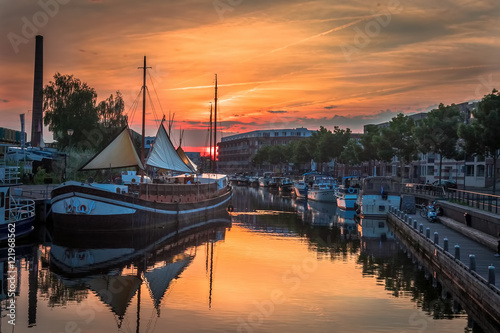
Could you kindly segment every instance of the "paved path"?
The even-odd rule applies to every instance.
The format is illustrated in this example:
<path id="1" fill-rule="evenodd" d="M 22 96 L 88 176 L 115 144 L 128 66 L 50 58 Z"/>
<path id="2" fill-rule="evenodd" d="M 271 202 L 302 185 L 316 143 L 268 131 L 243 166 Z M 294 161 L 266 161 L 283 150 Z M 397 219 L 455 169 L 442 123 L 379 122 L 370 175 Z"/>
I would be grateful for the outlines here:
<path id="1" fill-rule="evenodd" d="M 430 239 L 434 241 L 434 232 L 438 232 L 439 238 L 438 245 L 443 247 L 445 236 L 448 240 L 449 248 L 448 252 L 454 256 L 455 252 L 455 245 L 460 245 L 460 261 L 469 268 L 470 263 L 469 254 L 475 255 L 476 261 L 476 272 L 488 281 L 488 266 L 492 265 L 495 266 L 495 274 L 496 286 L 500 288 L 500 257 L 495 257 L 496 249 L 496 243 L 495 238 L 487 234 L 465 226 L 461 223 L 445 217 L 440 217 L 441 221 L 437 223 L 431 223 L 419 215 L 419 209 L 416 215 L 409 215 L 412 220 L 417 219 L 417 229 L 420 230 L 419 224 L 423 224 L 424 236 L 426 233 L 426 228 L 430 228 Z"/>

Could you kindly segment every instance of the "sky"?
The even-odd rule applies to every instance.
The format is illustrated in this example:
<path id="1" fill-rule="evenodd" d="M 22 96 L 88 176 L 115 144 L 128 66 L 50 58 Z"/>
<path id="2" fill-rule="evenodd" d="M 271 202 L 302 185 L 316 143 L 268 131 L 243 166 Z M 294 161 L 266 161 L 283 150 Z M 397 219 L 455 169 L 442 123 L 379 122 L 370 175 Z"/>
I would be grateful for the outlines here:
<path id="1" fill-rule="evenodd" d="M 210 104 L 214 97 L 215 73 L 218 78 L 218 105 L 219 137 L 261 129 L 305 127 L 314 130 L 322 126 L 332 130 L 336 126 L 361 133 L 364 124 L 388 121 L 400 112 L 407 114 L 429 111 L 441 103 L 446 105 L 480 99 L 494 88 L 500 89 L 500 21 L 500 7 L 495 0 L 427 0 L 349 1 L 327 0 L 306 1 L 296 0 L 143 0 L 0 0 L 0 126 L 20 130 L 19 114 L 27 113 L 27 129 L 31 127 L 35 34 L 44 36 L 44 87 L 57 73 L 73 75 L 95 89 L 100 101 L 119 91 L 123 94 L 132 128 L 140 132 L 140 112 L 132 107 L 141 89 L 143 56 L 148 56 L 148 87 L 152 103 L 148 99 L 146 134 L 153 136 L 163 115 L 175 114 L 173 142 L 179 144 L 180 130 L 184 130 L 182 145 L 188 151 L 201 146 L 208 146 L 208 127 Z M 53 140 L 45 128 L 44 138 L 47 143 Z"/>

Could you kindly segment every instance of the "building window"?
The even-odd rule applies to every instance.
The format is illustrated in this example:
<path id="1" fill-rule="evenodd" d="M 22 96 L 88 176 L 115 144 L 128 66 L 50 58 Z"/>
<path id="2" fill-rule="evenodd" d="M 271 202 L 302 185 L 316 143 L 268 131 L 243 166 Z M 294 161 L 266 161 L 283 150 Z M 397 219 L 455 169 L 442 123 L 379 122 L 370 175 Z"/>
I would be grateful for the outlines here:
<path id="1" fill-rule="evenodd" d="M 286 132 L 282 132 L 282 136 L 286 137 Z"/>
<path id="2" fill-rule="evenodd" d="M 275 132 L 274 135 L 276 137 L 280 136 L 279 135 L 279 132 Z"/>
<path id="3" fill-rule="evenodd" d="M 467 165 L 466 168 L 466 176 L 474 176 L 474 165 Z"/>
<path id="4" fill-rule="evenodd" d="M 485 166 L 483 165 L 478 165 L 477 168 L 477 176 L 480 177 L 484 177 L 485 173 Z"/>
<path id="5" fill-rule="evenodd" d="M 427 175 L 429 176 L 433 176 L 434 174 L 434 166 L 427 166 Z"/>

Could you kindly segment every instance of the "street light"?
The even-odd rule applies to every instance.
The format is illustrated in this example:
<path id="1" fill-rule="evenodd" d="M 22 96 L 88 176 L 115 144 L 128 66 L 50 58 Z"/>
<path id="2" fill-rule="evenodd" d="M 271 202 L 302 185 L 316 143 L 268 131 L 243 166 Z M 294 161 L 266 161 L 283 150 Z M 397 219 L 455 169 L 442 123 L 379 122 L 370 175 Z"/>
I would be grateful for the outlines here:
<path id="1" fill-rule="evenodd" d="M 71 143 L 71 139 L 73 134 L 74 134 L 74 130 L 72 129 L 68 129 L 67 132 L 67 134 L 69 138 L 69 145 L 68 158 L 69 162 L 68 160 L 68 166 L 70 162 Z M 69 166 L 67 168 L 69 171 Z M 67 176 L 67 173 L 66 174 Z"/>

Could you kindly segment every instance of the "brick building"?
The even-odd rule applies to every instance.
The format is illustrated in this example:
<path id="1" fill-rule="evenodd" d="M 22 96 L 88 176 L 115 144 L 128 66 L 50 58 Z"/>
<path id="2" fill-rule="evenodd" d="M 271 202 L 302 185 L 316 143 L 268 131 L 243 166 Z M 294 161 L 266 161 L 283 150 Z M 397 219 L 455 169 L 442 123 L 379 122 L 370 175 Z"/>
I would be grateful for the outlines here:
<path id="1" fill-rule="evenodd" d="M 314 131 L 303 128 L 296 128 L 294 129 L 281 129 L 259 130 L 223 137 L 218 144 L 218 170 L 222 172 L 233 173 L 247 172 L 255 169 L 252 163 L 252 159 L 261 146 L 270 145 L 285 145 L 292 141 L 310 137 Z"/>

